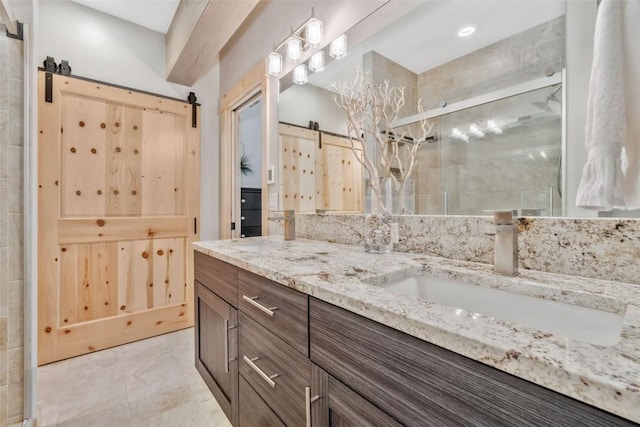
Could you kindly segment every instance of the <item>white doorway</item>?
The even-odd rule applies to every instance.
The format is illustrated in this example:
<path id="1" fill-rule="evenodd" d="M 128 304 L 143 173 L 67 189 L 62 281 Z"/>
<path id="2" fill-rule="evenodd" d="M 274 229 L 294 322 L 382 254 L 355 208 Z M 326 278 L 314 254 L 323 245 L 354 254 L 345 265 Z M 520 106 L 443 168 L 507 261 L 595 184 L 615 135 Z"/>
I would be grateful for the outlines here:
<path id="1" fill-rule="evenodd" d="M 261 95 L 258 94 L 247 101 L 235 110 L 236 124 L 235 146 L 237 150 L 239 177 L 236 191 L 238 203 L 237 208 L 238 215 L 234 216 L 240 220 L 236 222 L 236 236 L 242 238 L 262 235 L 262 143 L 262 110 Z"/>

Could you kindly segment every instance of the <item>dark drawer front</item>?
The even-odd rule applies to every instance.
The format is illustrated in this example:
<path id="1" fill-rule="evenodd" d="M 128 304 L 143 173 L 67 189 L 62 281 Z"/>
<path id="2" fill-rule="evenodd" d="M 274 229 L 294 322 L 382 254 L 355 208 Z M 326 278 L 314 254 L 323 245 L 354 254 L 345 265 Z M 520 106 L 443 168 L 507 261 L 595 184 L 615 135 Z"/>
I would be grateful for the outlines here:
<path id="1" fill-rule="evenodd" d="M 311 360 L 393 417 L 408 426 L 595 426 L 630 426 L 635 424 L 598 409 L 485 365 L 316 299 L 310 297 L 310 346 Z"/>
<path id="2" fill-rule="evenodd" d="M 252 388 L 242 376 L 239 380 L 240 405 L 239 412 L 240 427 L 286 427 L 285 425 L 271 409 Z"/>
<path id="3" fill-rule="evenodd" d="M 261 226 L 253 227 L 244 227 L 244 225 L 241 229 L 241 238 L 246 237 L 250 237 L 261 236 L 262 234 L 262 230 Z"/>
<path id="4" fill-rule="evenodd" d="M 237 267 L 232 265 L 208 256 L 195 250 L 194 257 L 194 278 L 210 290 L 225 300 L 233 306 L 237 308 L 237 300 L 238 296 L 237 289 Z"/>
<path id="5" fill-rule="evenodd" d="M 241 209 L 245 209 L 260 210 L 261 208 L 261 192 L 252 192 L 242 191 L 241 194 Z"/>
<path id="6" fill-rule="evenodd" d="M 304 426 L 306 419 L 305 387 L 311 387 L 311 362 L 259 324 L 241 312 L 239 320 L 240 329 L 239 338 L 240 373 L 259 395 L 273 410 L 284 423 L 289 426 Z"/>
<path id="7" fill-rule="evenodd" d="M 243 230 L 245 226 L 248 227 L 261 226 L 261 211 L 253 210 L 241 210 L 241 226 Z"/>
<path id="8" fill-rule="evenodd" d="M 304 355 L 308 357 L 308 299 L 307 295 L 243 270 L 238 270 L 238 297 L 240 309 L 273 333 Z"/>

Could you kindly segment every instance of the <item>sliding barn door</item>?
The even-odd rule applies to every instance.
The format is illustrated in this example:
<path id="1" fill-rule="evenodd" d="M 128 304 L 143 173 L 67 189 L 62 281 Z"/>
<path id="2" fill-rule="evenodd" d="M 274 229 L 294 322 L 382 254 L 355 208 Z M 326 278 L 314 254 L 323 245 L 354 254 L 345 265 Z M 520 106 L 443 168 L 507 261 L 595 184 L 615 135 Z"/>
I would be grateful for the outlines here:
<path id="1" fill-rule="evenodd" d="M 336 211 L 344 213 L 363 213 L 363 167 L 360 161 L 362 157 L 362 149 L 353 150 L 348 138 L 325 133 L 321 133 L 322 146 L 318 151 L 318 158 L 317 181 L 316 185 L 318 196 L 318 208 L 330 211 Z"/>
<path id="2" fill-rule="evenodd" d="M 39 365 L 187 327 L 193 324 L 193 283 L 191 242 L 198 239 L 197 224 L 199 213 L 199 129 L 192 127 L 192 106 L 186 103 L 59 75 L 51 75 L 51 85 L 47 87 L 45 72 L 39 72 L 38 210 L 38 266 L 38 349 Z"/>
<path id="3" fill-rule="evenodd" d="M 284 211 L 292 209 L 299 213 L 315 213 L 317 196 L 316 181 L 316 158 L 319 132 L 295 126 L 279 124 L 280 146 L 280 205 Z"/>

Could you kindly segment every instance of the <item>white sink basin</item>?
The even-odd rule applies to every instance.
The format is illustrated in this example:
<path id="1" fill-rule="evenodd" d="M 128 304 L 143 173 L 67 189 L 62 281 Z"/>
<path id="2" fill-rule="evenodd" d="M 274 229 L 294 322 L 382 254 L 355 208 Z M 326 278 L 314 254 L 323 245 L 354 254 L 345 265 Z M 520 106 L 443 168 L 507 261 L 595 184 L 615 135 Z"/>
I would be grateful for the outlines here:
<path id="1" fill-rule="evenodd" d="M 392 292 L 418 297 L 437 303 L 463 309 L 455 312 L 461 315 L 463 310 L 488 316 L 501 320 L 551 333 L 555 335 L 599 345 L 615 345 L 619 340 L 624 317 L 620 314 L 543 299 L 475 285 L 459 281 L 423 275 L 414 275 L 406 278 L 390 282 L 381 286 Z"/>

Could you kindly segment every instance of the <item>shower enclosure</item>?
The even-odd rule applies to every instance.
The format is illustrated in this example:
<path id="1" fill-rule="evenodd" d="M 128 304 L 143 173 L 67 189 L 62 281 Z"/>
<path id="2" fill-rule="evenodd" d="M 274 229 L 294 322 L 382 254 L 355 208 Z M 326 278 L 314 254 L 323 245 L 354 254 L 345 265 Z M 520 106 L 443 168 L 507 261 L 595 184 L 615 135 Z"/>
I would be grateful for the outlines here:
<path id="1" fill-rule="evenodd" d="M 421 146 L 413 177 L 415 184 L 415 214 L 447 215 L 486 215 L 487 211 L 502 210 L 515 210 L 520 216 L 562 216 L 564 127 L 563 112 L 563 73 L 537 79 L 443 107 L 396 121 L 396 132 L 401 133 L 416 123 L 418 117 L 428 117 L 434 124 L 431 137 Z"/>

